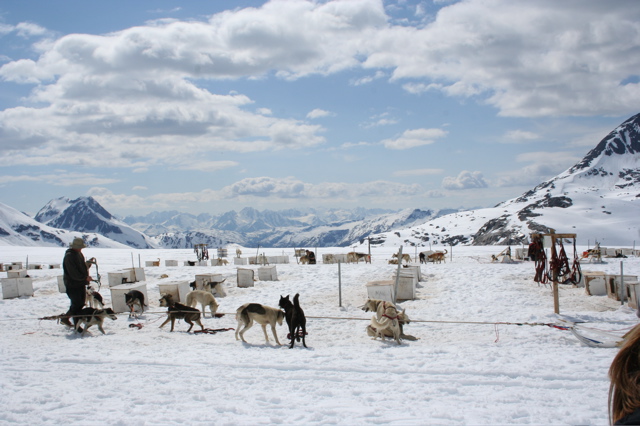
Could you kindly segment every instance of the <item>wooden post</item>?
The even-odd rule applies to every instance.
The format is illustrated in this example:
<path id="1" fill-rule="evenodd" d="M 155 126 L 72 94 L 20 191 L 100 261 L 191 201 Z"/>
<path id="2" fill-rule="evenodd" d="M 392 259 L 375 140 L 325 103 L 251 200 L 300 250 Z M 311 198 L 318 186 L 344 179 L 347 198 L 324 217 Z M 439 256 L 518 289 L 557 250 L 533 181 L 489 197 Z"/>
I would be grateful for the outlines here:
<path id="1" fill-rule="evenodd" d="M 342 303 L 341 286 L 341 263 L 342 262 L 338 261 L 338 274 L 339 292 L 339 307 L 342 307 Z"/>
<path id="2" fill-rule="evenodd" d="M 395 282 L 393 299 L 393 303 L 395 304 L 397 299 L 398 288 L 399 284 L 399 279 L 400 271 L 402 263 L 402 246 L 400 246 L 397 259 L 398 259 L 398 265 Z"/>
<path id="3" fill-rule="evenodd" d="M 559 315 L 559 294 L 557 270 L 556 268 L 552 268 L 552 281 L 554 304 L 554 312 Z M 556 259 L 557 255 L 555 245 L 555 233 L 552 229 L 550 234 L 552 246 L 551 247 L 551 259 Z"/>
<path id="4" fill-rule="evenodd" d="M 554 260 L 557 256 L 555 247 L 557 239 L 568 238 L 576 239 L 576 234 L 556 234 L 554 229 L 550 229 L 550 234 L 539 234 L 531 233 L 532 240 L 535 237 L 541 237 L 539 238 L 550 237 L 551 239 L 551 259 Z M 559 294 L 557 269 L 553 268 L 551 272 L 552 272 L 552 287 L 554 302 L 554 312 L 559 315 Z"/>

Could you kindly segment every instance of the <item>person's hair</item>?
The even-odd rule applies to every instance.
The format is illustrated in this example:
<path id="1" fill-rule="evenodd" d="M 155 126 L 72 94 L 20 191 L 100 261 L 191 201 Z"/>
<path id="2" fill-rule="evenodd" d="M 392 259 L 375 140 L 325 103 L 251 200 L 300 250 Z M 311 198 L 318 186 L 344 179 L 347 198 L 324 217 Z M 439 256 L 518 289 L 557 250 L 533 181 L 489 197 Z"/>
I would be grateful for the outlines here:
<path id="1" fill-rule="evenodd" d="M 609 420 L 612 424 L 620 420 L 624 417 L 632 413 L 635 409 L 640 408 L 640 325 L 638 325 L 625 335 L 625 340 L 619 351 L 613 360 L 609 370 L 609 374 L 610 382 L 608 404 L 609 408 Z"/>

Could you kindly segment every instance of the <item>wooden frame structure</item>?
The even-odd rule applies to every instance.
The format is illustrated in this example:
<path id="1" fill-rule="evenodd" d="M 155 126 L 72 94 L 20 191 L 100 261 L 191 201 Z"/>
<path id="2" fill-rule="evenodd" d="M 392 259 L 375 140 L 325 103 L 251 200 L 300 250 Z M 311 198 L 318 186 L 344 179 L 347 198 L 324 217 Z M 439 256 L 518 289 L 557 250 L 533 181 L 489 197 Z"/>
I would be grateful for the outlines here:
<path id="1" fill-rule="evenodd" d="M 550 232 L 546 234 L 542 234 L 534 233 L 530 234 L 533 240 L 535 238 L 539 238 L 550 237 L 551 239 L 551 259 L 555 259 L 557 257 L 556 248 L 556 241 L 559 239 L 576 239 L 576 234 L 556 234 L 554 229 L 550 229 Z M 558 277 L 557 270 L 553 268 L 552 273 L 552 287 L 554 302 L 554 313 L 559 314 L 559 296 Z"/>

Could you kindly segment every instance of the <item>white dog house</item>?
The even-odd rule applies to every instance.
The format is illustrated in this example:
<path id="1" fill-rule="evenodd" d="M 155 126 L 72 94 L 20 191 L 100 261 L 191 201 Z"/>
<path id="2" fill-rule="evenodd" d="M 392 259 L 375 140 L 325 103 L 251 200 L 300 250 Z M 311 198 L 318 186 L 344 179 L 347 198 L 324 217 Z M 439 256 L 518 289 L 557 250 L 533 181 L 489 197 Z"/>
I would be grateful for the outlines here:
<path id="1" fill-rule="evenodd" d="M 625 281 L 627 297 L 628 302 L 628 306 L 633 309 L 638 309 L 640 298 L 640 283 L 636 281 L 631 281 L 627 282 Z"/>
<path id="2" fill-rule="evenodd" d="M 599 296 L 606 295 L 607 293 L 605 278 L 605 273 L 601 271 L 583 271 L 582 278 L 581 282 L 577 285 L 580 287 L 585 286 L 585 294 L 592 296 Z"/>
<path id="3" fill-rule="evenodd" d="M 7 278 L 23 278 L 27 277 L 27 270 L 25 269 L 13 269 L 7 271 Z"/>
<path id="4" fill-rule="evenodd" d="M 366 284 L 367 291 L 367 295 L 369 299 L 375 299 L 393 302 L 394 298 L 394 293 L 395 281 L 391 280 L 386 280 L 382 281 L 373 281 Z"/>
<path id="5" fill-rule="evenodd" d="M 607 296 L 612 299 L 620 301 L 621 292 L 622 280 L 620 275 L 609 275 L 610 274 L 606 275 L 606 282 Z M 624 283 L 631 282 L 638 282 L 638 277 L 634 275 L 628 275 L 624 274 Z"/>
<path id="6" fill-rule="evenodd" d="M 253 287 L 254 285 L 254 270 L 245 268 L 237 268 L 237 286 L 242 288 Z"/>
<path id="7" fill-rule="evenodd" d="M 259 280 L 264 281 L 277 281 L 277 275 L 276 266 L 274 265 L 272 266 L 267 266 L 259 267 L 258 270 L 258 276 Z"/>
<path id="8" fill-rule="evenodd" d="M 147 294 L 147 287 L 146 282 L 137 282 L 135 283 L 123 284 L 115 286 L 110 286 L 111 299 L 112 303 L 112 308 L 115 313 L 131 312 L 129 308 L 126 304 L 125 294 L 132 290 L 136 290 L 140 291 L 144 294 L 145 298 L 145 304 L 149 306 L 149 302 Z"/>
<path id="9" fill-rule="evenodd" d="M 203 290 L 206 283 L 220 283 L 225 280 L 221 274 L 195 274 L 196 290 Z"/>
<path id="10" fill-rule="evenodd" d="M 141 281 L 145 281 L 145 274 L 143 268 L 128 268 L 123 270 L 114 272 L 108 272 L 108 283 L 109 287 L 116 286 L 128 283 L 132 283 Z"/>
<path id="11" fill-rule="evenodd" d="M 175 302 L 181 303 L 185 304 L 187 295 L 191 290 L 191 289 L 188 281 L 175 281 L 161 284 L 158 284 L 158 288 L 160 295 L 167 294 L 171 294 Z"/>
<path id="12" fill-rule="evenodd" d="M 168 267 L 177 267 L 178 265 L 178 261 L 176 260 L 165 260 L 165 266 Z"/>
<path id="13" fill-rule="evenodd" d="M 247 265 L 249 264 L 249 260 L 248 258 L 234 257 L 234 265 Z"/>
<path id="14" fill-rule="evenodd" d="M 396 300 L 414 300 L 416 296 L 416 287 L 418 280 L 418 275 L 415 269 L 404 268 L 400 270 L 398 281 L 398 285 L 397 289 Z M 393 279 L 395 280 L 395 276 Z"/>
<path id="15" fill-rule="evenodd" d="M 22 277 L 20 278 L 5 278 L 1 279 L 2 290 L 3 294 L 3 299 L 10 299 L 25 296 L 33 296 L 34 290 L 33 292 L 32 278 L 28 277 Z"/>

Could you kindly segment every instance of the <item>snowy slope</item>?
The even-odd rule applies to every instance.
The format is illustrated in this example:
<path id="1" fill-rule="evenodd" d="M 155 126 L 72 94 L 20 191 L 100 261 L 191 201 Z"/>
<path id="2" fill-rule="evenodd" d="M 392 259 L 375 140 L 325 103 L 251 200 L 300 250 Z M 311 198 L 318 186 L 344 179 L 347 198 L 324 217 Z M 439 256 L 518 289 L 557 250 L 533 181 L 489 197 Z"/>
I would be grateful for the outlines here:
<path id="1" fill-rule="evenodd" d="M 5 246 L 60 246 L 65 247 L 69 245 L 74 238 L 79 237 L 83 238 L 88 246 L 92 247 L 115 248 L 122 248 L 127 246 L 95 233 L 85 233 L 73 231 L 69 231 L 51 227 L 43 224 L 23 213 L 18 211 L 7 205 L 0 203 L 0 245 Z"/>
<path id="2" fill-rule="evenodd" d="M 505 248 L 501 246 L 458 246 L 444 264 L 421 265 L 424 280 L 417 285 L 417 298 L 399 303 L 412 321 L 404 330 L 419 340 L 397 343 L 371 339 L 364 331 L 373 314 L 360 310 L 367 297 L 366 282 L 391 278 L 397 267 L 386 263 L 395 249 L 372 248 L 372 264 L 341 264 L 341 275 L 337 264 L 298 265 L 293 259 L 293 249 L 265 249 L 267 256 L 289 254 L 291 263 L 277 265 L 278 281 L 256 281 L 251 288 L 236 287 L 236 266 L 204 267 L 165 267 L 164 260 L 196 260 L 193 250 L 134 250 L 135 263 L 159 259 L 162 266 L 145 268 L 149 308 L 139 319 L 129 319 L 126 313 L 104 323 L 105 336 L 93 326 L 84 338 L 74 335 L 59 323 L 37 319 L 67 311 L 69 298 L 57 290 L 56 269 L 32 270 L 35 294 L 29 298 L 0 300 L 4 320 L 0 322 L 0 402 L 0 425 L 484 425 L 607 425 L 607 370 L 618 349 L 588 347 L 579 342 L 570 331 L 552 327 L 565 319 L 582 321 L 581 327 L 605 331 L 619 336 L 639 322 L 633 309 L 605 296 L 587 296 L 583 287 L 559 286 L 560 315 L 554 314 L 551 288 L 533 283 L 533 263 L 492 264 L 489 257 Z M 202 324 L 209 329 L 236 328 L 235 309 L 249 301 L 277 306 L 280 295 L 298 294 L 307 318 L 307 348 L 276 346 L 270 330 L 267 344 L 258 324 L 245 333 L 246 343 L 236 341 L 233 330 L 210 334 L 187 333 L 187 324 L 177 320 L 174 333 L 158 326 L 166 319 L 166 309 L 158 305 L 162 283 L 194 280 L 195 274 L 218 273 L 226 278 L 227 296 L 218 298 L 220 318 L 205 317 Z M 131 267 L 132 250 L 87 248 L 84 256 L 96 257 L 105 283 L 107 273 Z M 61 262 L 63 248 L 13 248 L 0 248 L 3 261 Z M 640 274 L 640 257 L 624 259 L 626 274 Z M 609 263 L 589 265 L 589 269 L 618 274 L 618 260 Z M 286 343 L 286 325 L 276 326 L 280 343 Z M 111 307 L 111 292 L 104 284 L 99 292 Z M 325 248 L 317 253 L 347 253 L 348 248 Z M 342 306 L 337 295 L 341 276 Z"/>

